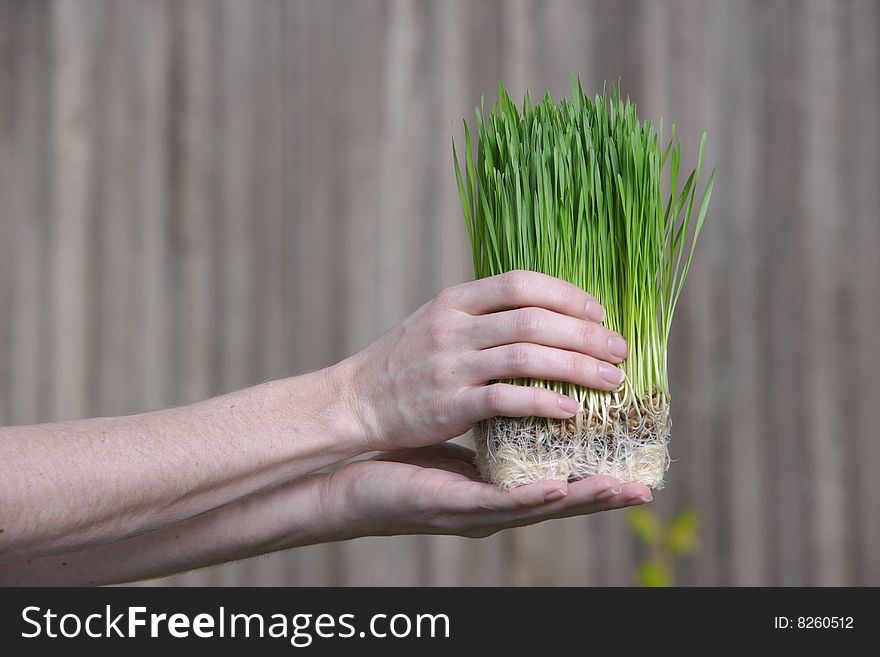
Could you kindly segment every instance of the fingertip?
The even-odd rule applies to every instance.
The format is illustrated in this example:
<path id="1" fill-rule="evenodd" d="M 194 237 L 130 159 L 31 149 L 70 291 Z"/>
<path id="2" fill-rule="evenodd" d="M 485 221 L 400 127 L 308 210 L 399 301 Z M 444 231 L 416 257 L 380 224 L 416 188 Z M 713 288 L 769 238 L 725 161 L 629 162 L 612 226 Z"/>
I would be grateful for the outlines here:
<path id="1" fill-rule="evenodd" d="M 605 309 L 600 303 L 591 297 L 589 297 L 586 303 L 586 317 L 591 320 L 600 323 L 605 320 Z"/>
<path id="2" fill-rule="evenodd" d="M 625 378 L 625 373 L 622 369 L 604 361 L 597 361 L 597 368 L 598 374 L 604 386 L 611 390 L 618 388 L 623 382 Z"/>
<path id="3" fill-rule="evenodd" d="M 577 401 L 565 395 L 560 395 L 559 402 L 560 409 L 570 417 L 576 414 L 581 408 L 581 404 Z"/>
<path id="4" fill-rule="evenodd" d="M 643 484 L 635 483 L 630 483 L 625 486 L 623 493 L 628 506 L 636 506 L 648 503 L 653 500 L 653 492 L 649 487 Z"/>
<path id="5" fill-rule="evenodd" d="M 620 335 L 616 333 L 611 333 L 608 339 L 608 351 L 615 360 L 615 362 L 620 362 L 625 359 L 628 354 L 628 345 L 625 339 Z"/>

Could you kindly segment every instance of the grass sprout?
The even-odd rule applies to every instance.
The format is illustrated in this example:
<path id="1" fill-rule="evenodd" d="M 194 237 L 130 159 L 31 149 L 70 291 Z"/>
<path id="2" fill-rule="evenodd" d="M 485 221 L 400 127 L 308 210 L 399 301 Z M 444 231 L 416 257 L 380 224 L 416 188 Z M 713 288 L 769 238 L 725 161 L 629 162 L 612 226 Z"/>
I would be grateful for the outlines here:
<path id="1" fill-rule="evenodd" d="M 703 132 L 696 165 L 685 177 L 681 164 L 681 144 L 672 125 L 670 138 L 664 143 L 663 124 L 639 120 L 635 102 L 621 96 L 619 85 L 610 84 L 610 91 L 587 97 L 578 77 L 572 76 L 571 97 L 556 101 L 548 94 L 536 105 L 527 91 L 519 107 L 499 82 L 498 100 L 487 115 L 484 98 L 475 113 L 475 145 L 468 123 L 464 122 L 464 153 L 461 161 L 453 139 L 453 164 L 464 217 L 472 249 L 474 274 L 477 279 L 516 269 L 533 270 L 569 281 L 596 297 L 606 310 L 605 326 L 622 334 L 629 344 L 629 355 L 620 366 L 627 376 L 619 389 L 611 393 L 587 388 L 569 382 L 511 379 L 510 383 L 548 387 L 581 401 L 586 420 L 608 422 L 612 415 L 664 411 L 670 402 L 667 368 L 667 348 L 672 321 L 707 213 L 716 171 L 710 173 L 697 203 L 708 137 Z"/>

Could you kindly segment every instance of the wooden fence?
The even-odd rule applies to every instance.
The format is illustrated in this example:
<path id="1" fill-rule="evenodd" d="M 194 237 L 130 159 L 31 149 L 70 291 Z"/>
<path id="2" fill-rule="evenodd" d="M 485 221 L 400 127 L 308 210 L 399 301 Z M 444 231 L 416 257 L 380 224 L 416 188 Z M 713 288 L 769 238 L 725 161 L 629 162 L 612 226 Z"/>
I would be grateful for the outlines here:
<path id="1" fill-rule="evenodd" d="M 680 584 L 880 584 L 880 339 L 880 3 L 872 1 L 422 1 L 0 0 L 0 424 L 137 412 L 195 400 L 266 379 L 326 366 L 361 348 L 446 286 L 471 278 L 470 257 L 451 170 L 451 122 L 470 116 L 483 91 L 491 103 L 499 77 L 516 93 L 565 93 L 572 70 L 592 89 L 617 78 L 639 103 L 641 116 L 677 121 L 690 162 L 703 128 L 710 134 L 708 160 L 719 165 L 713 208 L 676 319 L 670 357 L 675 423 L 671 482 L 652 505 L 661 516 L 692 505 L 702 518 L 700 553 L 680 567 Z M 166 584 L 630 584 L 639 552 L 621 513 L 551 522 L 478 540 L 425 537 L 377 538 L 302 549 L 162 580 Z"/>

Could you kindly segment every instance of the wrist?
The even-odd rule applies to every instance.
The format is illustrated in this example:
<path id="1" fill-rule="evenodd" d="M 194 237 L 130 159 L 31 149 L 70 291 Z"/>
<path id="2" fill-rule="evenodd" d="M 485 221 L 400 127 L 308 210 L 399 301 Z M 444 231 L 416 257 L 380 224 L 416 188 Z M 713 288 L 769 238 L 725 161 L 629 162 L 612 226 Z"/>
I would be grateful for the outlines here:
<path id="1" fill-rule="evenodd" d="M 356 354 L 315 373 L 321 375 L 322 397 L 328 401 L 318 415 L 325 428 L 350 452 L 349 456 L 356 456 L 377 449 L 374 445 L 374 432 L 370 427 L 374 424 L 372 420 L 371 406 L 361 393 L 362 366 Z"/>
<path id="2" fill-rule="evenodd" d="M 344 540 L 370 536 L 393 535 L 390 527 L 394 514 L 387 513 L 388 499 L 382 490 L 382 482 L 376 480 L 376 473 L 373 469 L 375 462 L 370 459 L 354 461 L 323 477 L 318 495 L 321 502 L 316 507 L 320 515 L 330 520 L 321 528 L 326 540 Z"/>
<path id="3" fill-rule="evenodd" d="M 278 400 L 278 419 L 277 428 L 281 433 L 283 444 L 312 452 L 314 457 L 320 453 L 321 467 L 356 456 L 364 452 L 363 432 L 356 416 L 351 412 L 342 381 L 344 373 L 330 367 L 263 384 L 267 388 L 278 386 L 276 394 L 266 391 Z M 303 454 L 296 450 L 290 454 L 302 460 Z M 264 411 L 268 402 L 264 401 L 261 405 Z"/>
<path id="4" fill-rule="evenodd" d="M 367 388 L 364 384 L 364 366 L 359 354 L 355 354 L 323 370 L 327 394 L 333 396 L 338 402 L 335 412 L 337 429 L 348 437 L 357 455 L 383 449 L 379 440 L 380 433 L 373 404 L 364 392 Z"/>

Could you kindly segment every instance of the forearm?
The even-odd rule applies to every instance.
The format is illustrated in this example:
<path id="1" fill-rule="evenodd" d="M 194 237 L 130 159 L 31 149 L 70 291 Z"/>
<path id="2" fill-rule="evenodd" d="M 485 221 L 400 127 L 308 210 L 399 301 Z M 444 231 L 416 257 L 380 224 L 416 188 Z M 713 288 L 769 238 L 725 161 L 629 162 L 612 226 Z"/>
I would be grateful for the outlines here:
<path id="1" fill-rule="evenodd" d="M 364 451 L 358 424 L 344 395 L 342 382 L 349 374 L 346 360 L 341 365 L 296 377 L 263 384 L 184 407 L 125 417 L 104 418 L 0 429 L 0 561 L 24 557 L 58 554 L 120 539 L 177 522 Z"/>
<path id="2" fill-rule="evenodd" d="M 201 515 L 138 536 L 72 553 L 0 564 L 0 585 L 102 585 L 157 577 L 293 547 L 349 538 L 354 526 L 324 491 L 325 475 L 308 475 Z"/>

